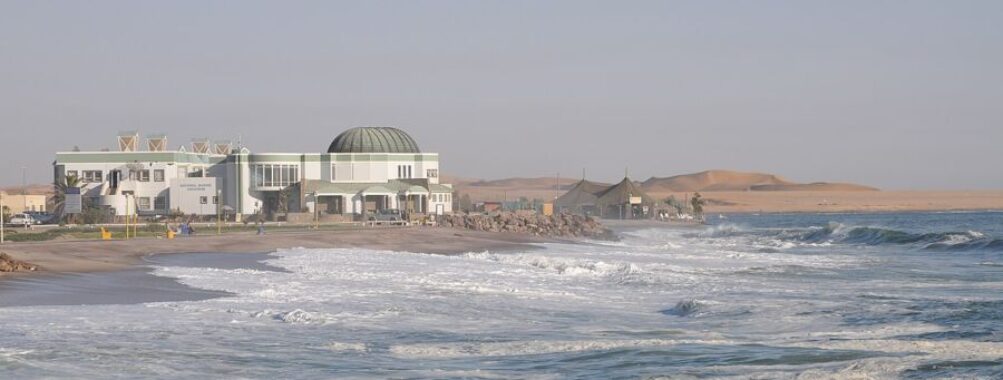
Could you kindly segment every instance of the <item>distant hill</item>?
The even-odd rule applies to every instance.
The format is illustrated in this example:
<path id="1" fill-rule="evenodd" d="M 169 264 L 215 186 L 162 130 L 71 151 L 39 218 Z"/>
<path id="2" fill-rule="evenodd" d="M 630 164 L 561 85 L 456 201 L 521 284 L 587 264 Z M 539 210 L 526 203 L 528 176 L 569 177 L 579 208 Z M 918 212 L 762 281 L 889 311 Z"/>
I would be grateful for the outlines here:
<path id="1" fill-rule="evenodd" d="M 492 180 L 474 179 L 445 175 L 440 176 L 440 182 L 452 184 L 455 190 L 460 193 L 471 197 L 474 202 L 487 201 L 514 200 L 523 197 L 530 199 L 550 200 L 555 198 L 559 192 L 555 191 L 556 177 L 521 177 Z M 560 194 L 569 189 L 579 180 L 572 178 L 561 178 L 560 183 Z"/>
<path id="2" fill-rule="evenodd" d="M 879 189 L 860 185 L 840 183 L 829 183 L 821 182 L 806 184 L 795 183 L 773 174 L 719 170 L 710 170 L 697 173 L 665 177 L 652 177 L 642 183 L 642 188 L 647 192 L 651 193 L 732 191 L 875 191 Z"/>
<path id="3" fill-rule="evenodd" d="M 642 183 L 642 187 L 645 191 L 658 193 L 675 192 L 718 191 L 745 191 L 754 186 L 767 185 L 793 185 L 794 183 L 772 174 L 741 172 L 721 170 L 710 170 L 697 173 L 672 176 L 668 177 L 652 177 Z"/>
<path id="4" fill-rule="evenodd" d="M 465 186 L 484 187 L 501 187 L 523 189 L 546 189 L 553 190 L 558 179 L 554 177 L 546 177 L 524 178 L 517 177 L 511 178 L 492 180 L 479 180 L 466 183 Z M 562 189 L 569 188 L 579 181 L 577 179 L 565 178 L 560 178 L 560 185 Z"/>
<path id="5" fill-rule="evenodd" d="M 855 184 L 843 183 L 838 183 L 816 182 L 817 183 L 801 184 L 775 185 L 755 185 L 751 187 L 750 191 L 839 191 L 843 192 L 850 191 L 879 191 L 878 188 Z"/>
<path id="6" fill-rule="evenodd" d="M 28 194 L 38 194 L 51 195 L 53 192 L 53 185 L 49 184 L 28 184 L 23 190 L 21 186 L 12 186 L 0 187 L 0 192 L 7 194 L 16 195 L 20 195 L 23 191 Z"/>

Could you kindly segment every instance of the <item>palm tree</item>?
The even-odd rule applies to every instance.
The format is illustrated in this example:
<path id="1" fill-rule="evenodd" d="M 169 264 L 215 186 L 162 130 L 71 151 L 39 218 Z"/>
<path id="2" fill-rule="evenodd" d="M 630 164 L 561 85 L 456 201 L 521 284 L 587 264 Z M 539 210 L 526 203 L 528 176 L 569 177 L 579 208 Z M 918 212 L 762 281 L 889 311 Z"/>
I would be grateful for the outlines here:
<path id="1" fill-rule="evenodd" d="M 62 181 L 57 180 L 53 183 L 54 189 L 54 194 L 52 198 L 54 214 L 55 214 L 58 220 L 62 220 L 65 206 L 66 194 L 67 189 L 79 187 L 79 179 L 75 176 L 64 176 Z"/>
<path id="2" fill-rule="evenodd" d="M 277 211 L 279 213 L 283 213 L 288 221 L 289 208 L 288 210 L 288 204 L 290 197 L 290 190 L 288 186 L 284 188 L 280 189 L 277 195 L 278 200 Z"/>
<path id="3" fill-rule="evenodd" d="M 695 215 L 702 218 L 703 212 L 703 206 L 707 203 L 701 196 L 699 192 L 696 192 L 691 200 L 691 204 L 693 211 Z"/>

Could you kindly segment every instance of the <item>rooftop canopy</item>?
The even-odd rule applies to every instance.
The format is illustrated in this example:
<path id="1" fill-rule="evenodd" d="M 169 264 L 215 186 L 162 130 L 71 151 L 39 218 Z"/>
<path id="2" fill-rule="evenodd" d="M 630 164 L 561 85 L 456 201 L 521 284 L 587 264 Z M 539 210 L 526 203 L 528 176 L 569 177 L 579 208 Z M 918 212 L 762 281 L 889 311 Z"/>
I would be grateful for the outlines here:
<path id="1" fill-rule="evenodd" d="M 420 149 L 414 139 L 405 132 L 399 129 L 390 127 L 358 127 L 347 130 L 336 137 L 329 147 L 328 153 L 420 153 Z"/>

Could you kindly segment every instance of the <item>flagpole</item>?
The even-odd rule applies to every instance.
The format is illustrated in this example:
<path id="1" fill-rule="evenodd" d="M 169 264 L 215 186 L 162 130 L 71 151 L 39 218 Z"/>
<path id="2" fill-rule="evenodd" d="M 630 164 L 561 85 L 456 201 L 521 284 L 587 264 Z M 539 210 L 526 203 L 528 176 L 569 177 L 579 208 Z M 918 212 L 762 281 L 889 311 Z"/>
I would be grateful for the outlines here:
<path id="1" fill-rule="evenodd" d="M 0 244 L 3 244 L 5 241 L 5 236 L 4 225 L 5 223 L 3 215 L 3 194 L 4 193 L 0 192 Z"/>

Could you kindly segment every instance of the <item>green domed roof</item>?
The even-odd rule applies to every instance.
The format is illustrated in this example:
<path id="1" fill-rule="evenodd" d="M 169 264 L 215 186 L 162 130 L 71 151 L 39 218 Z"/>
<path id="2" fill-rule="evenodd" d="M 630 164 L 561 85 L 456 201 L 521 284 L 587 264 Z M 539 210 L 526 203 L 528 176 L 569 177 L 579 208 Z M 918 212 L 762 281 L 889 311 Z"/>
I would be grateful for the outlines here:
<path id="1" fill-rule="evenodd" d="M 390 127 L 359 127 L 349 129 L 337 136 L 329 146 L 328 153 L 420 153 L 420 149 L 414 139 L 405 132 L 399 129 Z"/>

